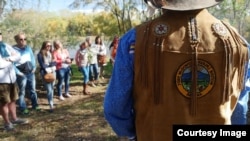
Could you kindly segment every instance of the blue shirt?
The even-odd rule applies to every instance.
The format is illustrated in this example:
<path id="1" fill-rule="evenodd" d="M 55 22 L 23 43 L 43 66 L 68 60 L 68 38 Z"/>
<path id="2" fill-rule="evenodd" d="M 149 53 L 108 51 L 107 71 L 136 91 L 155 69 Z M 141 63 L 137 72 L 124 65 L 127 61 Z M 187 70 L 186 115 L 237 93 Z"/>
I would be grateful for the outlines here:
<path id="1" fill-rule="evenodd" d="M 117 51 L 116 59 L 109 84 L 106 93 L 104 101 L 104 114 L 106 119 L 109 123 L 118 136 L 126 136 L 130 137 L 135 136 L 135 128 L 134 119 L 132 93 L 133 89 L 134 67 L 134 50 L 133 46 L 135 42 L 135 38 L 136 34 L 135 29 L 131 29 L 120 39 L 119 44 Z"/>
<path id="2" fill-rule="evenodd" d="M 33 70 L 37 69 L 36 68 L 36 59 L 31 48 L 32 47 L 27 46 L 23 48 L 20 48 L 16 46 L 13 46 L 15 50 L 19 52 L 21 56 L 20 60 L 15 63 L 16 66 L 20 65 L 28 61 L 31 62 Z M 17 74 L 20 74 L 20 72 L 17 68 L 15 69 Z"/>

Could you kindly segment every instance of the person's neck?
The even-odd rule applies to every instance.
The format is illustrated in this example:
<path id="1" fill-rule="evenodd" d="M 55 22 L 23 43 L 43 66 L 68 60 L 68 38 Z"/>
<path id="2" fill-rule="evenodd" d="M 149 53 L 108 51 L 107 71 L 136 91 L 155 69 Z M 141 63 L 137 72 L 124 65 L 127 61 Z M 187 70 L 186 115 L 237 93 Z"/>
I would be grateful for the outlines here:
<path id="1" fill-rule="evenodd" d="M 27 46 L 25 45 L 17 45 L 19 44 L 15 45 L 19 48 L 25 48 Z"/>

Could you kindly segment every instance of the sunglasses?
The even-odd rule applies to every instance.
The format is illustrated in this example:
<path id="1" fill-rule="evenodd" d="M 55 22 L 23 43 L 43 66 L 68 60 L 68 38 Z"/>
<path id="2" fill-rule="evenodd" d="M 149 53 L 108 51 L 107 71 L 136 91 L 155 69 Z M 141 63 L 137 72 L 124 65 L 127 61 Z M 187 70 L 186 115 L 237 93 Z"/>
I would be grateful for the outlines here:
<path id="1" fill-rule="evenodd" d="M 22 41 L 26 41 L 28 39 L 24 38 L 21 38 L 18 40 Z"/>

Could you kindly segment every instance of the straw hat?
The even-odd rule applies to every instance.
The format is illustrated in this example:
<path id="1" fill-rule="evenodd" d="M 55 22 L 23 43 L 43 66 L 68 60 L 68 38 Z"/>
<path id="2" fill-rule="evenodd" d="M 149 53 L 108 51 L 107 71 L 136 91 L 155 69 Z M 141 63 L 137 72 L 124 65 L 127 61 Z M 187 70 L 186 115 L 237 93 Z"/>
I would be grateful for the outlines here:
<path id="1" fill-rule="evenodd" d="M 147 3 L 150 3 L 156 7 L 159 8 L 171 10 L 182 11 L 193 10 L 206 8 L 211 7 L 218 4 L 224 0 L 143 0 Z"/>

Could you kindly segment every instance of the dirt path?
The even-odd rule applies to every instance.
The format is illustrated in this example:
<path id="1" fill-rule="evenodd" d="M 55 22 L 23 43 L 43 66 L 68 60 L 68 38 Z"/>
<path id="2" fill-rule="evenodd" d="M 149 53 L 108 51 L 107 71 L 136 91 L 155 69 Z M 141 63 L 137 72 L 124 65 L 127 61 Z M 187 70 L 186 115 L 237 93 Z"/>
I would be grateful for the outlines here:
<path id="1" fill-rule="evenodd" d="M 108 79 L 101 80 L 100 85 L 95 88 L 91 87 L 92 94 L 87 96 L 82 94 L 82 85 L 79 83 L 72 83 L 70 87 L 70 94 L 73 96 L 70 98 L 66 98 L 65 101 L 59 101 L 57 96 L 54 96 L 54 100 L 56 108 L 52 114 L 48 112 L 49 107 L 48 104 L 45 91 L 38 84 L 37 89 L 38 97 L 40 106 L 42 110 L 40 112 L 32 111 L 30 115 L 26 116 L 18 114 L 20 117 L 25 118 L 29 120 L 29 124 L 23 125 L 19 125 L 15 127 L 15 131 L 11 132 L 6 132 L 0 129 L 0 141 L 115 141 L 119 140 L 105 120 L 103 114 L 103 100 L 108 81 Z M 2 122 L 2 118 L 0 118 L 0 128 L 3 127 Z M 28 102 L 29 106 L 31 104 Z"/>
<path id="2" fill-rule="evenodd" d="M 54 100 L 55 106 L 60 105 L 70 105 L 77 101 L 91 97 L 92 95 L 99 94 L 104 95 L 105 91 L 106 91 L 107 85 L 109 80 L 107 79 L 102 79 L 97 87 L 92 87 L 90 86 L 88 87 L 92 94 L 90 95 L 83 95 L 82 93 L 83 89 L 82 84 L 78 82 L 76 83 L 72 83 L 70 84 L 70 88 L 69 93 L 73 96 L 69 98 L 65 98 L 65 101 L 63 101 L 59 100 L 57 94 L 56 90 L 55 88 Z M 37 88 L 38 98 L 39 96 L 38 100 L 41 108 L 45 110 L 49 108 L 45 90 L 44 90 L 42 85 L 38 85 Z M 28 100 L 27 102 L 29 102 Z"/>

